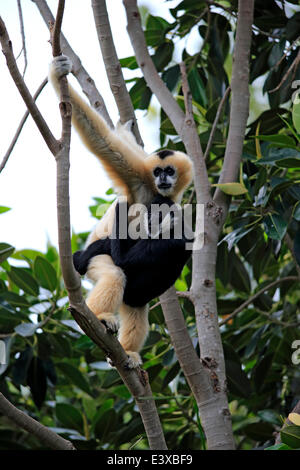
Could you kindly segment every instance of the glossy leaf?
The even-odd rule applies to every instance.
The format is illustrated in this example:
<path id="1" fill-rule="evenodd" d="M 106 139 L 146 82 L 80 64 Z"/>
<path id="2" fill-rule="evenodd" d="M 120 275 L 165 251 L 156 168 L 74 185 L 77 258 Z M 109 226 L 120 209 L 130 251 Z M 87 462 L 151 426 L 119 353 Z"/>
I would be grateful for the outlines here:
<path id="1" fill-rule="evenodd" d="M 56 364 L 57 368 L 69 379 L 74 386 L 76 386 L 87 393 L 91 395 L 91 392 L 90 387 L 87 381 L 82 373 L 76 368 L 69 363 L 65 362 L 60 362 Z"/>
<path id="2" fill-rule="evenodd" d="M 300 449 L 300 426 L 294 425 L 290 425 L 292 426 L 287 426 L 282 430 L 280 434 L 282 442 L 284 443 L 293 449 Z"/>
<path id="3" fill-rule="evenodd" d="M 241 195 L 247 193 L 248 191 L 245 186 L 240 183 L 234 182 L 232 183 L 226 183 L 212 184 L 213 187 L 217 187 L 223 191 L 226 194 L 234 196 Z"/>
<path id="4" fill-rule="evenodd" d="M 0 264 L 9 257 L 11 256 L 15 249 L 14 247 L 6 243 L 0 243 Z"/>
<path id="5" fill-rule="evenodd" d="M 36 281 L 33 277 L 28 271 L 23 268 L 21 268 L 11 267 L 11 271 L 7 274 L 11 281 L 25 292 L 34 296 L 38 295 L 39 291 L 39 287 Z"/>
<path id="6" fill-rule="evenodd" d="M 287 228 L 287 223 L 280 215 L 276 214 L 273 214 L 264 218 L 264 224 L 265 230 L 269 238 L 276 240 L 282 240 L 286 232 Z"/>
<path id="7" fill-rule="evenodd" d="M 30 388 L 33 400 L 37 407 L 41 408 L 46 396 L 47 386 L 46 375 L 42 360 L 38 357 L 34 356 L 31 361 L 28 368 L 27 375 L 27 384 Z"/>
<path id="8" fill-rule="evenodd" d="M 40 256 L 36 256 L 34 263 L 34 274 L 40 285 L 46 289 L 53 291 L 57 288 L 57 277 L 56 272 L 52 265 L 44 258 Z"/>
<path id="9" fill-rule="evenodd" d="M 300 101 L 298 98 L 298 102 L 293 104 L 292 115 L 293 123 L 298 133 L 300 134 Z"/>
<path id="10" fill-rule="evenodd" d="M 81 414 L 78 409 L 71 405 L 66 403 L 57 403 L 55 411 L 56 411 L 56 415 L 59 420 L 62 424 L 64 426 L 68 428 L 75 429 L 82 433 L 83 431 L 83 419 Z"/>

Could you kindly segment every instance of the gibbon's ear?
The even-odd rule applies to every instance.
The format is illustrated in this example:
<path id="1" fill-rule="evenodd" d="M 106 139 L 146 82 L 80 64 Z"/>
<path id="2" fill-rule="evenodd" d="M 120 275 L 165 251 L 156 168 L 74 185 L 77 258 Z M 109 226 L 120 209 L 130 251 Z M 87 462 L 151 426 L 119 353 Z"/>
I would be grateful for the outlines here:
<path id="1" fill-rule="evenodd" d="M 118 125 L 116 130 L 112 130 L 101 116 L 85 102 L 69 83 L 69 89 L 72 106 L 72 121 L 74 126 L 80 135 L 87 148 L 99 159 L 108 175 L 111 179 L 115 190 L 128 197 L 129 201 L 135 201 L 135 189 L 148 182 L 144 161 L 149 156 L 144 151 L 137 143 L 132 133 L 128 131 L 128 125 Z M 60 56 L 51 61 L 49 73 L 49 80 L 53 85 L 57 93 L 59 88 L 58 84 L 58 80 L 61 76 L 69 73 L 72 67 L 72 65 L 68 57 L 64 56 Z"/>

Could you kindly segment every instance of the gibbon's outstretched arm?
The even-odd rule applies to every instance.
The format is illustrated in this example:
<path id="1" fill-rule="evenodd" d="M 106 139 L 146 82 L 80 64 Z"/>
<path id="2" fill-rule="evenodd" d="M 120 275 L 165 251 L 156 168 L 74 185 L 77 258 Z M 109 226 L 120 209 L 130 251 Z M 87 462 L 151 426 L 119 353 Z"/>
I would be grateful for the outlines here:
<path id="1" fill-rule="evenodd" d="M 148 156 L 141 147 L 137 144 L 133 135 L 128 129 L 128 123 L 123 126 L 119 125 L 116 130 L 112 130 L 107 124 L 104 119 L 83 100 L 69 84 L 69 89 L 72 106 L 72 121 L 75 127 L 88 149 L 98 157 L 112 181 L 115 188 L 122 194 L 127 196 L 130 202 L 136 202 L 136 196 L 135 191 L 137 192 L 143 184 L 149 185 L 149 178 L 145 169 L 144 163 L 144 159 Z M 59 84 L 58 79 L 62 76 L 69 74 L 72 68 L 72 63 L 68 57 L 62 55 L 55 58 L 50 65 L 49 74 L 49 79 L 53 85 L 57 93 L 59 93 Z"/>

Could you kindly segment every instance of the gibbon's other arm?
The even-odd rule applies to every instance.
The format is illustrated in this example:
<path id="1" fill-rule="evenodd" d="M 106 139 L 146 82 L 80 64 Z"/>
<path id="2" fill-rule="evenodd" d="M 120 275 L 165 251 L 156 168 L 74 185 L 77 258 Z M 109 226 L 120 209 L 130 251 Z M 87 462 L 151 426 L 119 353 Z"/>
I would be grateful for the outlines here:
<path id="1" fill-rule="evenodd" d="M 147 156 L 143 149 L 137 144 L 133 135 L 128 129 L 129 122 L 123 126 L 119 125 L 116 130 L 112 130 L 107 124 L 104 119 L 83 100 L 69 84 L 69 89 L 72 106 L 72 121 L 76 129 L 79 133 L 83 141 L 89 150 L 96 155 L 101 162 L 112 181 L 115 188 L 122 194 L 126 195 L 132 203 L 136 200 L 134 192 L 140 188 L 147 178 L 143 159 L 144 160 Z M 53 85 L 57 93 L 59 93 L 59 78 L 70 73 L 73 65 L 67 56 L 62 55 L 55 58 L 50 65 L 49 74 L 49 80 Z"/>

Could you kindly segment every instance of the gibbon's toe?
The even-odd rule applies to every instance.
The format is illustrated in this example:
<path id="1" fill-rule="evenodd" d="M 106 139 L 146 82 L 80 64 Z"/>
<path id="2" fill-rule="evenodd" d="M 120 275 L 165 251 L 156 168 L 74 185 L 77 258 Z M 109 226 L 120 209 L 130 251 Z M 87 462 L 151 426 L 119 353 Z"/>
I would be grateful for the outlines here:
<path id="1" fill-rule="evenodd" d="M 142 363 L 142 360 L 139 354 L 139 353 L 131 351 L 125 351 L 128 356 L 128 359 L 125 365 L 125 368 L 130 369 L 138 368 Z"/>
<path id="2" fill-rule="evenodd" d="M 113 334 L 118 332 L 119 328 L 119 324 L 118 319 L 114 316 L 111 316 L 103 318 L 99 317 L 98 317 L 105 327 L 108 332 Z"/>
<path id="3" fill-rule="evenodd" d="M 111 366 L 110 367 L 115 369 L 115 366 L 111 358 L 110 357 L 106 357 L 106 359 L 107 363 Z"/>

